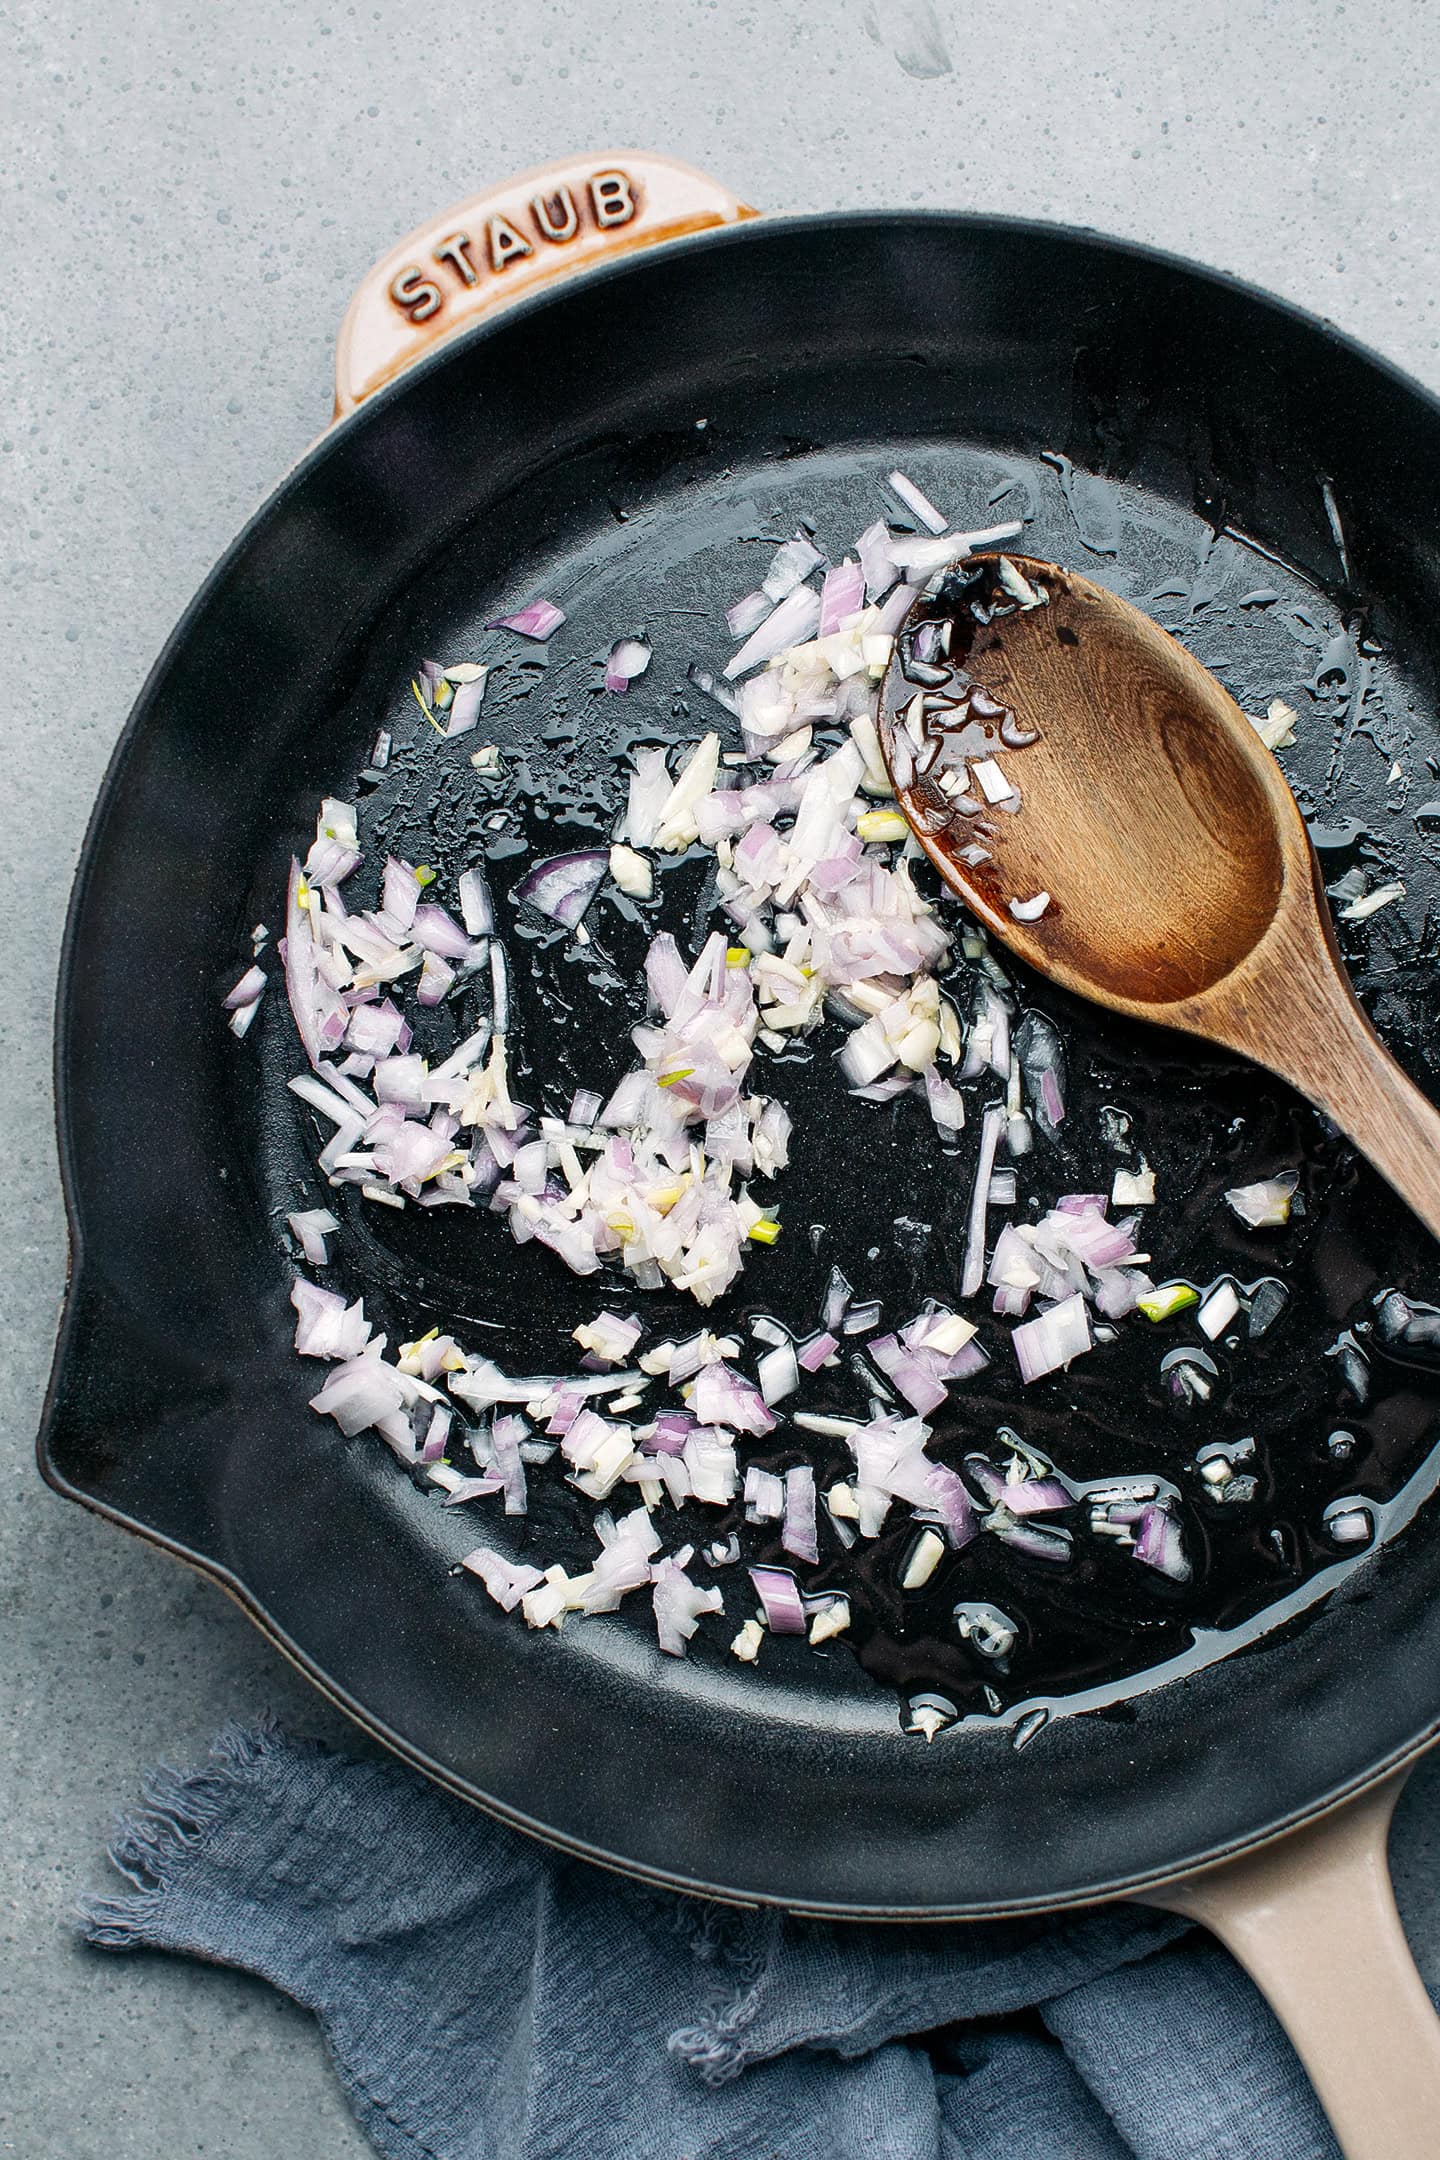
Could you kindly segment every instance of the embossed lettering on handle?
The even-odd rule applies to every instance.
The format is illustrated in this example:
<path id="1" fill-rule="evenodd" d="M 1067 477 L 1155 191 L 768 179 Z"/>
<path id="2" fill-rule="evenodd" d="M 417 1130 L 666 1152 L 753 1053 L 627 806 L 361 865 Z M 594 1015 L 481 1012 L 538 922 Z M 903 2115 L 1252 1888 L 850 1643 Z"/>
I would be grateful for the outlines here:
<path id="1" fill-rule="evenodd" d="M 756 216 L 733 192 L 677 160 L 650 153 L 628 151 L 555 161 L 453 208 L 407 237 L 365 275 L 347 311 L 336 346 L 336 415 L 342 416 L 440 342 L 495 310 L 558 279 L 631 251 Z"/>

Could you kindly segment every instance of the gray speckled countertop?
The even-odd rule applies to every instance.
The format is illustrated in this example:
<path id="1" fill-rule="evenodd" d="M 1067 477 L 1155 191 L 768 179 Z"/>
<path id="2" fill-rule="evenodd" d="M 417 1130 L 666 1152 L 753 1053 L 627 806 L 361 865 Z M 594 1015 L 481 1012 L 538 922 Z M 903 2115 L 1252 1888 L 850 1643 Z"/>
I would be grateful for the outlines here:
<path id="1" fill-rule="evenodd" d="M 1237 272 L 1325 314 L 1440 388 L 1436 290 L 1440 166 L 1430 86 L 1440 71 L 1440 12 L 1403 0 L 1050 1 L 1044 11 L 933 5 L 953 71 L 926 52 L 920 0 L 489 0 L 203 8 L 175 0 L 16 0 L 6 9 L 0 164 L 0 663 L 5 673 L 0 921 L 5 923 L 3 1248 L 8 1258 L 3 1330 L 3 1819 L 0 1859 L 0 2153 L 42 2160 L 362 2153 L 313 2025 L 257 1982 L 157 1958 L 110 1961 L 76 1948 L 67 1921 L 76 1892 L 101 1877 L 104 1824 L 158 1755 L 190 1756 L 223 1720 L 271 1707 L 297 1726 L 338 1735 L 337 1721 L 214 1589 L 51 1496 L 35 1477 L 31 1450 L 65 1266 L 48 1087 L 52 985 L 68 882 L 107 755 L 148 665 L 195 586 L 251 508 L 327 418 L 331 340 L 353 281 L 371 258 L 424 216 L 484 183 L 563 151 L 646 144 L 704 164 L 761 207 L 959 205 L 1050 217 L 1148 240 Z M 1432 1980 L 1440 1980 L 1440 1766 L 1412 1786 L 1398 1836 L 1402 1901 Z"/>

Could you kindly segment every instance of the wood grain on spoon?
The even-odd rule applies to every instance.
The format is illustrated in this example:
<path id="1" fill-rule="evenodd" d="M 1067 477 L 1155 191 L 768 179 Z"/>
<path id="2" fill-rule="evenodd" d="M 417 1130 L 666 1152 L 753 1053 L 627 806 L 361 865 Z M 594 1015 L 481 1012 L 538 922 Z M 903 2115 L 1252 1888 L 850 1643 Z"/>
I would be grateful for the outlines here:
<path id="1" fill-rule="evenodd" d="M 1011 555 L 1008 560 L 1048 597 L 1047 605 L 1014 609 L 997 587 L 997 558 L 977 558 L 977 580 L 916 604 L 897 644 L 882 696 L 881 739 L 899 800 L 928 855 L 992 933 L 1038 971 L 1103 1006 L 1206 1038 L 1242 1053 L 1286 1079 L 1342 1127 L 1438 1237 L 1440 1233 L 1440 1115 L 1387 1052 L 1357 1004 L 1339 953 L 1314 851 L 1294 797 L 1275 759 L 1229 693 L 1181 644 L 1135 607 L 1084 578 L 1050 564 Z M 913 700 L 924 691 L 926 734 L 943 748 L 923 776 L 909 775 L 907 741 L 920 717 Z M 972 779 L 977 758 L 993 757 L 1018 799 L 988 805 Z M 937 636 L 924 623 L 949 624 L 948 653 L 915 666 L 916 632 L 922 652 Z M 1035 921 L 1018 920 L 1009 907 L 1047 891 L 1051 902 Z M 956 805 L 939 782 L 962 766 L 971 783 Z M 965 701 L 978 686 L 981 721 Z M 964 849 L 985 850 L 985 860 L 962 861 Z"/>

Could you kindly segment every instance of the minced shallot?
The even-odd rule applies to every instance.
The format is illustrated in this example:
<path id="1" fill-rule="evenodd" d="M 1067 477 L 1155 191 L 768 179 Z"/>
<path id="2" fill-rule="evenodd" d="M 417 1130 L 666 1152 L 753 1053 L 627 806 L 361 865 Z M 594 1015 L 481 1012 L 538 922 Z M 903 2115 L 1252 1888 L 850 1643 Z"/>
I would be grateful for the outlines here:
<path id="1" fill-rule="evenodd" d="M 1052 1141 L 1065 1115 L 1064 1046 L 1043 1014 L 1025 1012 L 975 929 L 964 930 L 966 956 L 981 963 L 965 1010 L 942 985 L 959 930 L 915 882 L 907 823 L 894 807 L 876 726 L 877 689 L 911 603 L 974 549 L 1014 537 L 1016 525 L 955 534 L 929 497 L 898 471 L 888 481 L 923 534 L 876 521 L 831 559 L 807 527 L 781 543 L 727 622 L 738 649 L 688 671 L 718 723 L 676 751 L 643 743 L 631 752 L 624 803 L 606 843 L 527 865 L 510 898 L 547 937 L 585 942 L 587 913 L 648 909 L 667 858 L 703 853 L 723 925 L 682 944 L 651 921 L 631 1060 L 617 1081 L 538 1108 L 514 1098 L 510 948 L 484 864 L 463 862 L 448 885 L 430 865 L 371 853 L 371 906 L 341 892 L 368 862 L 359 805 L 327 797 L 309 851 L 292 865 L 279 961 L 305 1064 L 288 1085 L 318 1126 L 317 1166 L 335 1208 L 300 1206 L 287 1220 L 309 1267 L 326 1269 L 348 1205 L 486 1210 L 597 1286 L 593 1316 L 574 1329 L 576 1371 L 518 1377 L 440 1328 L 391 1350 L 358 1301 L 302 1276 L 294 1282 L 295 1351 L 328 1367 L 311 1405 L 350 1436 L 372 1429 L 443 1506 L 508 1516 L 504 1550 L 479 1543 L 460 1562 L 501 1610 L 550 1629 L 648 1595 L 659 1650 L 680 1656 L 709 1614 L 741 1663 L 777 1633 L 822 1643 L 850 1630 L 849 1599 L 796 1578 L 905 1520 L 898 1591 L 948 1583 L 988 1538 L 1041 1569 L 1064 1567 L 1086 1537 L 1126 1548 L 1137 1567 L 1181 1583 L 1192 1567 L 1183 1509 L 1155 1480 L 1111 1481 L 1118 1498 L 1092 1497 L 1004 1432 L 994 1453 L 932 1452 L 937 1416 L 1008 1335 L 1024 1384 L 1063 1370 L 1153 1291 L 1130 1217 L 1110 1219 L 1111 1195 L 1070 1193 L 1027 1220 L 1013 1212 L 1034 1130 Z M 988 1294 L 985 1324 L 934 1300 L 890 1321 L 833 1269 L 818 1312 L 748 1322 L 757 1348 L 748 1370 L 742 1329 L 651 1343 L 630 1295 L 670 1288 L 710 1307 L 782 1232 L 780 1193 L 794 1137 L 785 1103 L 764 1091 L 768 1059 L 808 1039 L 834 1048 L 835 1083 L 876 1108 L 911 1097 L 947 1151 L 978 1126 L 959 1302 Z M 532 1563 L 531 1486 L 565 1482 L 589 1507 L 596 1547 L 579 1571 Z M 439 741 L 476 725 L 488 667 L 423 661 L 411 688 Z M 609 642 L 603 683 L 615 695 L 661 679 L 651 639 L 626 632 Z M 485 1016 L 433 1059 L 415 1046 L 419 1013 L 451 1011 L 472 990 Z M 1284 1221 L 1295 1179 L 1288 1174 L 1225 1196 L 1252 1228 Z M 237 1035 L 254 1022 L 269 976 L 256 956 L 222 999 Z M 490 626 L 544 643 L 565 623 L 558 605 L 538 599 Z M 1007 767 L 980 757 L 971 770 L 986 804 L 1014 804 Z M 1115 1172 L 1115 1205 L 1153 1202 L 1152 1173 Z M 854 1471 L 818 1491 L 819 1442 L 849 1455 Z M 1038 921 L 1050 904 L 1043 891 L 1008 903 L 1017 920 Z M 734 1591 L 696 1581 L 697 1542 Z M 1009 566 L 1004 590 L 1022 607 L 1042 598 Z M 1218 1334 L 1234 1315 L 1213 1298 L 1200 1323 Z"/>

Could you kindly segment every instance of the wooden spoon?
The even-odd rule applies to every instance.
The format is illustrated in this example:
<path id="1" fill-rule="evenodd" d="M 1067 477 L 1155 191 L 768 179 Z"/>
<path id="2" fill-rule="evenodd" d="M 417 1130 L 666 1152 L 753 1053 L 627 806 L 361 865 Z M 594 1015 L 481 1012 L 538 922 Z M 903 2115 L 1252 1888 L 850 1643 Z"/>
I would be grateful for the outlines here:
<path id="1" fill-rule="evenodd" d="M 1294 797 L 1272 753 L 1216 678 L 1168 633 L 1126 601 L 1063 568 L 1018 556 L 1005 559 L 1045 604 L 1016 607 L 994 556 L 967 562 L 935 599 L 917 602 L 898 638 L 881 699 L 881 741 L 898 800 L 928 855 L 988 929 L 1040 973 L 1105 1007 L 1220 1043 L 1282 1076 L 1344 1130 L 1436 1236 L 1440 1236 L 1440 1114 L 1385 1050 L 1355 998 L 1337 945 L 1314 851 Z M 1032 921 L 1011 911 L 1045 893 L 1050 901 Z"/>

